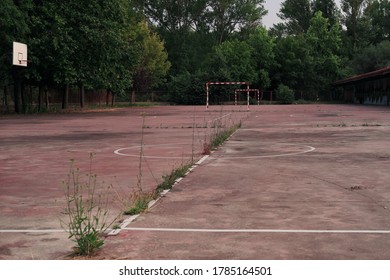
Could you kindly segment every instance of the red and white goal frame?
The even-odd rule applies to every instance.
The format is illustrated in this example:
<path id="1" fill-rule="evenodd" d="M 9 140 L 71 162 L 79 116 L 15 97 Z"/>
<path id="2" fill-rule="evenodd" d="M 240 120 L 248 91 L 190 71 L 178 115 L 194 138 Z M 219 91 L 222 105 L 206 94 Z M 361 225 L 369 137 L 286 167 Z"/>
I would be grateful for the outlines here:
<path id="1" fill-rule="evenodd" d="M 248 82 L 207 82 L 206 85 L 206 91 L 207 95 L 206 100 L 206 110 L 208 110 L 209 104 L 209 86 L 212 85 L 246 85 L 247 88 L 245 89 L 243 89 L 243 91 L 247 91 L 247 108 L 249 111 L 249 87 L 250 87 Z"/>
<path id="2" fill-rule="evenodd" d="M 236 89 L 235 92 L 235 105 L 237 105 L 237 93 L 240 92 L 246 92 L 244 91 L 248 92 L 248 96 L 249 96 L 249 92 L 255 92 L 257 95 L 257 105 L 260 105 L 260 90 L 258 89 Z"/>

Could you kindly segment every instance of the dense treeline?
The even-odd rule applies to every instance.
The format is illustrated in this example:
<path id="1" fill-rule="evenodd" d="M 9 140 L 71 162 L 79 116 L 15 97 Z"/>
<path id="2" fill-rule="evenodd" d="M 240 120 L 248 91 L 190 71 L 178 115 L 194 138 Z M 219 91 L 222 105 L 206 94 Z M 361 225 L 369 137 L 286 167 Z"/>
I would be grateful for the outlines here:
<path id="1" fill-rule="evenodd" d="M 62 107 L 67 108 L 71 88 L 77 87 L 80 105 L 84 107 L 84 90 L 104 90 L 112 96 L 132 96 L 133 101 L 137 92 L 144 92 L 156 89 L 163 93 L 166 101 L 182 104 L 202 104 L 205 99 L 205 81 L 249 81 L 253 87 L 272 90 L 283 85 L 310 98 L 329 98 L 331 82 L 346 76 L 374 70 L 390 64 L 389 20 L 390 0 L 342 0 L 340 10 L 334 0 L 284 0 L 278 16 L 284 21 L 267 30 L 261 24 L 262 17 L 268 12 L 263 8 L 264 0 L 86 0 L 82 1 L 34 0 L 2 0 L 0 10 L 0 87 L 3 92 L 3 104 L 9 100 L 11 85 L 14 90 L 15 111 L 21 112 L 26 110 L 25 87 L 34 87 L 38 93 L 36 102 L 38 110 L 45 107 L 49 89 L 55 89 L 62 92 Z M 28 44 L 30 64 L 26 70 L 11 66 L 13 40 Z M 213 94 L 214 98 L 222 96 L 226 89 L 221 88 L 219 94 Z"/>

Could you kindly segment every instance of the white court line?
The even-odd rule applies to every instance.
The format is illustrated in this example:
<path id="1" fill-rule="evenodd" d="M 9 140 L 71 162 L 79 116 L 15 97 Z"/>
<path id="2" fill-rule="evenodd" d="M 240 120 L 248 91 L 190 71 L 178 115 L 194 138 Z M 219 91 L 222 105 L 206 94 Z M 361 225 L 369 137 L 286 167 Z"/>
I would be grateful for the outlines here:
<path id="1" fill-rule="evenodd" d="M 118 149 L 114 151 L 114 154 L 121 155 L 119 156 L 136 157 L 140 157 L 140 155 L 138 154 L 127 154 L 122 152 L 122 151 L 127 150 L 131 150 L 139 148 L 141 148 L 141 145 L 138 145 L 134 146 L 123 148 Z M 176 147 L 179 145 L 193 145 L 190 143 L 167 143 L 165 144 L 154 144 L 150 145 L 146 144 L 143 145 L 143 148 L 158 147 L 168 146 L 169 147 Z M 144 158 L 155 159 L 183 159 L 183 156 L 178 157 L 174 156 L 153 156 L 143 155 Z"/>
<path id="2" fill-rule="evenodd" d="M 124 228 L 121 230 L 134 231 L 143 231 L 166 232 L 185 232 L 216 233 L 323 233 L 344 234 L 390 234 L 390 230 L 297 230 L 291 229 L 293 230 L 283 229 L 196 229 L 174 228 L 137 228 L 131 227 L 133 228 Z"/>
<path id="3" fill-rule="evenodd" d="M 54 229 L 50 229 L 44 230 L 46 229 L 41 230 L 35 229 L 27 229 L 21 230 L 13 229 L 1 230 L 0 228 L 0 233 L 57 233 L 68 232 L 65 230 Z"/>
<path id="4" fill-rule="evenodd" d="M 299 155 L 308 153 L 312 152 L 317 149 L 316 148 L 311 146 L 305 145 L 288 144 L 291 145 L 296 146 L 300 146 L 308 149 L 304 151 L 295 152 L 291 153 L 278 154 L 268 155 L 248 156 L 236 156 L 238 157 L 231 156 L 227 156 L 221 155 L 222 156 L 217 156 L 214 158 L 223 159 L 244 159 L 263 158 L 269 158 L 284 157 L 288 156 Z"/>
<path id="5" fill-rule="evenodd" d="M 340 234 L 390 234 L 390 230 L 304 230 L 290 229 L 292 230 L 284 229 L 210 229 L 178 228 L 136 228 L 134 227 L 128 228 L 127 227 L 120 230 L 135 231 L 143 231 L 166 232 L 180 232 L 219 233 L 317 233 Z M 50 229 L 45 230 L 27 229 L 23 230 L 10 229 L 6 230 L 0 230 L 0 233 L 63 233 L 67 232 L 66 230 Z"/>

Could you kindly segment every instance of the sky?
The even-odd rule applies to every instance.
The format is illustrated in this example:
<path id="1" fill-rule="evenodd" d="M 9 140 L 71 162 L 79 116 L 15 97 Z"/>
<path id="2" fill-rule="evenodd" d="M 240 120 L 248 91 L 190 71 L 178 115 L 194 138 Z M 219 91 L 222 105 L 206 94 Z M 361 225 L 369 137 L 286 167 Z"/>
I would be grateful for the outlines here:
<path id="1" fill-rule="evenodd" d="M 283 0 L 266 0 L 264 6 L 267 11 L 268 9 L 268 14 L 264 17 L 263 18 L 263 24 L 268 28 L 274 26 L 272 25 L 281 21 L 277 15 L 277 13 L 279 13 L 281 3 L 285 1 Z M 335 0 L 336 4 L 340 5 L 341 0 Z"/>

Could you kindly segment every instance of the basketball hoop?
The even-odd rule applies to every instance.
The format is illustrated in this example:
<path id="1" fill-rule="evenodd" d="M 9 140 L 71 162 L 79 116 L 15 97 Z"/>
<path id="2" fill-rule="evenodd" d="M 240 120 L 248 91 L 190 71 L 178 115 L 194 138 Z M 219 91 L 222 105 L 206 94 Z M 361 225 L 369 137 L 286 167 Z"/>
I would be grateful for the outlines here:
<path id="1" fill-rule="evenodd" d="M 27 59 L 27 45 L 22 43 L 14 42 L 13 43 L 13 62 L 12 60 L 13 65 L 18 66 L 27 67 L 27 63 L 31 61 Z"/>

